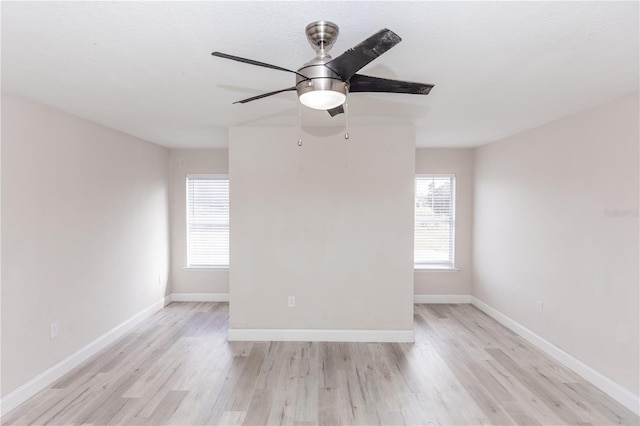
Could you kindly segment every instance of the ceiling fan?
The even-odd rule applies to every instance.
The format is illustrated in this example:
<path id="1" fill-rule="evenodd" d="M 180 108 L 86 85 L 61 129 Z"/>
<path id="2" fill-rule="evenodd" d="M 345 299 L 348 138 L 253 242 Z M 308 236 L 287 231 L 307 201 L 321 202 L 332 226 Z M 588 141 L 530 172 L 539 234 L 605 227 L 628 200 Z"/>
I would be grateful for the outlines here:
<path id="1" fill-rule="evenodd" d="M 246 103 L 280 93 L 295 90 L 302 104 L 313 109 L 326 110 L 332 117 L 338 114 L 344 113 L 344 105 L 348 93 L 363 92 L 379 92 L 427 95 L 434 85 L 395 80 L 357 74 L 359 70 L 400 42 L 401 38 L 390 29 L 382 29 L 336 58 L 332 58 L 328 53 L 340 33 L 337 25 L 328 21 L 317 21 L 307 25 L 305 32 L 309 42 L 316 52 L 316 57 L 296 71 L 273 65 L 220 52 L 213 52 L 212 55 L 249 64 L 292 73 L 296 75 L 296 82 L 294 86 L 241 100 L 233 103 Z"/>

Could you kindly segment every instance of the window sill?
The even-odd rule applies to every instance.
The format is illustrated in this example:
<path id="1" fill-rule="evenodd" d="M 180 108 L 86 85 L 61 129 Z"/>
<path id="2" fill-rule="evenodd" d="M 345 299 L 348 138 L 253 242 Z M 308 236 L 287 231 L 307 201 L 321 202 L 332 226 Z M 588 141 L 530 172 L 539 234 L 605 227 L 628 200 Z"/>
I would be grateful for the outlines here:
<path id="1" fill-rule="evenodd" d="M 229 270 L 229 266 L 207 266 L 209 267 L 201 266 L 195 267 L 187 266 L 183 266 L 182 269 L 186 271 L 220 271 Z"/>
<path id="2" fill-rule="evenodd" d="M 429 266 L 414 266 L 414 271 L 417 272 L 459 272 L 460 268 L 451 267 Z"/>

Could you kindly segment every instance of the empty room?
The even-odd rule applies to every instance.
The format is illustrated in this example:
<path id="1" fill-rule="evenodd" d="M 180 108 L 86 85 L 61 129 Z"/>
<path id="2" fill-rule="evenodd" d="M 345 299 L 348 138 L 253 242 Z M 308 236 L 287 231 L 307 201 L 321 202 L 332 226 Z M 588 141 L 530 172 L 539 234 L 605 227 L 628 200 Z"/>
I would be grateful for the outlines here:
<path id="1" fill-rule="evenodd" d="M 640 425 L 640 1 L 507 2 L 424 1 L 106 1 L 1 1 L 0 279 L 0 422 L 4 425 Z"/>

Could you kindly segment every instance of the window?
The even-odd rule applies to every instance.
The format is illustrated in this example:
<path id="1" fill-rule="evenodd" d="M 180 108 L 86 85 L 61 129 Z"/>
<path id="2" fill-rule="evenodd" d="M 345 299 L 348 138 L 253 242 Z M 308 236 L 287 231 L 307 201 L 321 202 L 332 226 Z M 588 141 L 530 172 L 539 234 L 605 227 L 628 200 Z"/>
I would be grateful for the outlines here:
<path id="1" fill-rule="evenodd" d="M 454 268 L 454 239 L 455 217 L 455 175 L 425 175 L 416 177 L 415 186 L 414 257 L 415 268 Z"/>
<path id="2" fill-rule="evenodd" d="M 187 263 L 189 267 L 228 267 L 229 263 L 229 181 L 226 176 L 212 175 L 188 175 L 186 183 L 187 205 Z"/>

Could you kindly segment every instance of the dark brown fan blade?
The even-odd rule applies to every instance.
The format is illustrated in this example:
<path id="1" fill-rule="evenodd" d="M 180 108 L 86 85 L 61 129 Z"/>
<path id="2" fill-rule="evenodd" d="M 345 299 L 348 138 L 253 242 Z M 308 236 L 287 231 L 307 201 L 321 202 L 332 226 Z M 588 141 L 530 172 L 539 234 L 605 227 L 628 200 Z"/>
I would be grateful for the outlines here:
<path id="1" fill-rule="evenodd" d="M 288 72 L 293 73 L 307 79 L 307 77 L 301 74 L 296 71 L 291 70 L 281 67 L 261 62 L 245 58 L 235 56 L 226 54 L 221 52 L 213 52 L 212 55 L 218 57 L 232 60 L 249 64 L 268 68 Z"/>
<path id="2" fill-rule="evenodd" d="M 373 77 L 364 75 L 356 74 L 351 79 L 349 83 L 349 92 L 376 92 L 399 93 L 411 94 L 428 95 L 434 85 L 428 84 L 410 82 Z"/>
<path id="3" fill-rule="evenodd" d="M 348 50 L 339 56 L 325 64 L 330 69 L 340 76 L 343 81 L 347 81 L 358 71 L 366 65 L 390 49 L 401 41 L 400 37 L 392 31 L 387 29 L 382 29 L 356 46 Z"/>
<path id="4" fill-rule="evenodd" d="M 241 104 L 263 98 L 280 93 L 288 91 L 293 91 L 297 89 L 294 87 L 290 87 L 285 89 L 284 89 L 267 93 L 256 96 L 238 101 L 234 102 L 234 104 L 241 103 Z"/>
<path id="5" fill-rule="evenodd" d="M 336 115 L 344 113 L 344 110 L 343 105 L 339 105 L 339 106 L 332 109 L 327 110 L 331 117 L 337 116 Z"/>

